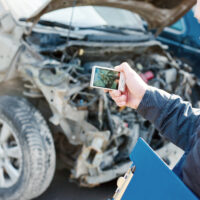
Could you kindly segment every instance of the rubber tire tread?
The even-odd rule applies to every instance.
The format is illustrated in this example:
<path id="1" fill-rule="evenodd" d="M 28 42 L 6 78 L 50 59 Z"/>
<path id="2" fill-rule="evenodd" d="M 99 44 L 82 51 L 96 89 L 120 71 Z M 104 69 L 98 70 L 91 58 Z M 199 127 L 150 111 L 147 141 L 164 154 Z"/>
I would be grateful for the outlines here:
<path id="1" fill-rule="evenodd" d="M 0 200 L 26 200 L 34 198 L 42 194 L 47 188 L 50 184 L 54 175 L 55 169 L 55 156 L 56 158 L 55 151 L 54 142 L 50 131 L 45 120 L 38 110 L 35 109 L 25 98 L 12 96 L 0 96 L 0 118 L 6 121 L 9 126 L 15 133 L 19 141 L 22 151 L 23 156 L 22 169 L 20 177 L 18 181 L 15 185 L 10 188 L 5 188 L 7 189 L 0 188 Z"/>

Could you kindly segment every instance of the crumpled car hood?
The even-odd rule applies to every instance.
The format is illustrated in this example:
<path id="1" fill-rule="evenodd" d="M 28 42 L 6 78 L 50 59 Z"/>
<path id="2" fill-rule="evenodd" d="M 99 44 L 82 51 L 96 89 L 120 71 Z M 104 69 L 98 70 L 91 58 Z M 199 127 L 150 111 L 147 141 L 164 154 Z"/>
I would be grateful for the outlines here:
<path id="1" fill-rule="evenodd" d="M 47 0 L 47 2 L 39 9 L 29 17 L 28 21 L 37 22 L 41 16 L 45 13 L 62 8 L 71 7 L 76 3 L 76 6 L 93 5 L 103 6 L 107 6 L 121 8 L 129 10 L 138 14 L 146 20 L 148 24 L 149 29 L 156 29 L 159 33 L 163 28 L 172 24 L 180 18 L 193 7 L 197 0 L 175 0 L 171 1 L 167 0 L 75 0 L 77 1 L 69 0 Z"/>

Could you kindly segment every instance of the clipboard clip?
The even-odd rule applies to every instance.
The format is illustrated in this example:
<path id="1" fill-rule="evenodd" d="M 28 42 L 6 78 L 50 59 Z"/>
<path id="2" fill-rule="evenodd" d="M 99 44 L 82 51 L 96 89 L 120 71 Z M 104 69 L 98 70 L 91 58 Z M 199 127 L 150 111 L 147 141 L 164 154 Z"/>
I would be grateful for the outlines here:
<path id="1" fill-rule="evenodd" d="M 121 200 L 121 199 L 127 188 L 133 176 L 136 169 L 136 166 L 131 166 L 133 167 L 130 167 L 124 176 L 125 177 L 119 177 L 117 181 L 117 188 L 113 197 L 113 200 Z"/>

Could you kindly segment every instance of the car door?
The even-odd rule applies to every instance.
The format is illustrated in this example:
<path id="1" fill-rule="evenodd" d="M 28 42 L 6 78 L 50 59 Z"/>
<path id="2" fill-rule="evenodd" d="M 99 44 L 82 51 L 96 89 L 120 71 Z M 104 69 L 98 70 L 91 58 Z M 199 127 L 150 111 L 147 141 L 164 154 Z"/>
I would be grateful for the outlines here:
<path id="1" fill-rule="evenodd" d="M 181 47 L 185 38 L 187 34 L 187 28 L 185 20 L 185 17 L 183 17 L 171 26 L 170 27 L 166 27 L 163 31 L 159 36 L 157 39 L 163 43 L 168 45 L 171 52 L 172 51 L 176 56 L 180 57 L 181 56 L 183 52 L 182 51 L 182 47 Z"/>
<path id="2" fill-rule="evenodd" d="M 193 68 L 194 73 L 200 77 L 200 25 L 194 17 L 194 10 L 195 8 L 191 9 L 186 15 L 174 24 L 172 26 L 165 28 L 161 34 L 159 35 L 158 40 L 168 45 L 170 50 L 176 56 L 188 64 Z"/>

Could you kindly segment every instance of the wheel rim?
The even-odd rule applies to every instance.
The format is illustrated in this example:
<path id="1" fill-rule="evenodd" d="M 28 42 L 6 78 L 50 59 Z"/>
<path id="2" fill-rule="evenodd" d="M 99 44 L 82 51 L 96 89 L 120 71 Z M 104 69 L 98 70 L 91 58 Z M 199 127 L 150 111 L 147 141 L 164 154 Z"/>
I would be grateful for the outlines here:
<path id="1" fill-rule="evenodd" d="M 4 120 L 0 119 L 0 188 L 7 188 L 12 186 L 17 182 L 19 178 L 21 173 L 22 163 L 22 152 L 18 138 L 16 136 L 15 132 Z"/>

